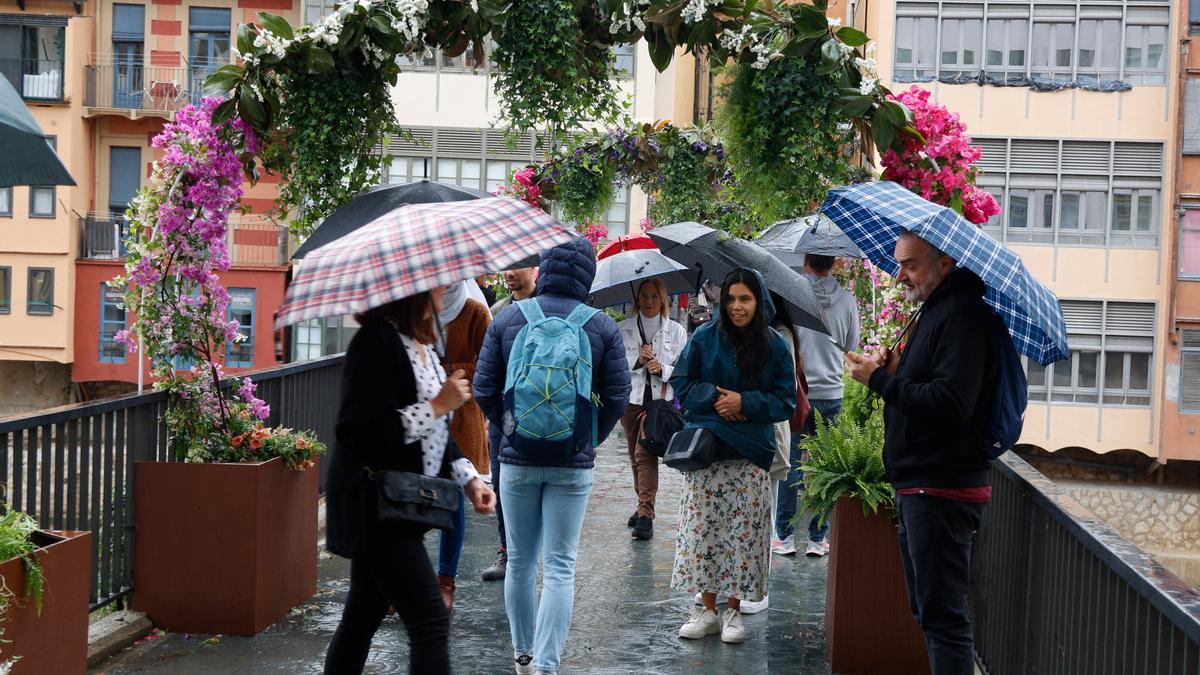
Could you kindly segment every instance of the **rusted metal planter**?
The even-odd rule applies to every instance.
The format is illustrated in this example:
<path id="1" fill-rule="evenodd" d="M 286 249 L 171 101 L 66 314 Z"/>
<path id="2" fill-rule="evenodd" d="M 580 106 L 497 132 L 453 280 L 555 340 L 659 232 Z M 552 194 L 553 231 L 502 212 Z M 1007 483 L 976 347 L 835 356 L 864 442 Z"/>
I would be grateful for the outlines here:
<path id="1" fill-rule="evenodd" d="M 828 654 L 832 673 L 874 675 L 915 675 L 930 673 L 924 638 L 919 625 L 913 617 L 908 602 L 904 574 L 897 541 L 896 527 L 886 511 L 864 518 L 860 499 L 843 496 L 836 504 L 831 523 L 831 549 L 828 571 L 825 621 Z"/>
<path id="2" fill-rule="evenodd" d="M 38 615 L 33 598 L 23 596 L 26 581 L 24 565 L 20 558 L 13 558 L 0 563 L 0 572 L 5 584 L 18 596 L 11 600 L 1 625 L 4 632 L 0 648 L 0 662 L 19 655 L 13 670 L 13 675 L 52 673 L 85 673 L 87 669 L 87 640 L 91 562 L 91 532 L 46 531 L 35 533 L 34 542 L 40 546 L 36 553 L 45 577 L 42 613 Z"/>
<path id="3" fill-rule="evenodd" d="M 137 462 L 134 466 L 135 523 L 133 608 L 146 612 L 157 627 L 176 632 L 256 635 L 315 593 L 317 577 L 317 510 L 319 470 L 294 471 L 277 458 L 263 463 L 227 464 L 190 464 L 174 462 Z"/>

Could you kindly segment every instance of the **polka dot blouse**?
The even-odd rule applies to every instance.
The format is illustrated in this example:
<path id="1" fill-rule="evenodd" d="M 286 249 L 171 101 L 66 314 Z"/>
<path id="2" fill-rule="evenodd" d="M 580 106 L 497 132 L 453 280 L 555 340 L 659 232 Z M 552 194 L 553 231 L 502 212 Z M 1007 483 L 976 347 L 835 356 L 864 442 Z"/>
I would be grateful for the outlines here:
<path id="1" fill-rule="evenodd" d="M 416 379 L 417 402 L 398 410 L 404 422 L 404 440 L 406 444 L 420 441 L 423 457 L 423 474 L 435 477 L 439 472 L 449 440 L 449 415 L 439 418 L 434 416 L 431 400 L 436 397 L 447 377 L 432 346 L 421 344 L 409 336 L 401 334 L 401 338 Z M 460 458 L 451 463 L 451 476 L 460 486 L 464 486 L 479 475 L 468 458 Z"/>

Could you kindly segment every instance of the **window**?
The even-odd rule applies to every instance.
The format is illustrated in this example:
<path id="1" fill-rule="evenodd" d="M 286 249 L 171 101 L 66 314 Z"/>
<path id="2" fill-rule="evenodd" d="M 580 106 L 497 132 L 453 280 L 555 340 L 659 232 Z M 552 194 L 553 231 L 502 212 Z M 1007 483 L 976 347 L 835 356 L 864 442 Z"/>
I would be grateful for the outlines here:
<path id="1" fill-rule="evenodd" d="M 359 326 L 350 315 L 310 320 L 297 325 L 294 334 L 294 360 L 299 361 L 311 360 L 325 356 L 344 352 Z"/>
<path id="2" fill-rule="evenodd" d="M 929 79 L 934 76 L 936 67 L 935 58 L 936 32 L 937 32 L 936 17 L 897 17 L 896 46 L 894 70 L 897 79 Z"/>
<path id="3" fill-rule="evenodd" d="M 54 308 L 54 270 L 50 268 L 29 268 L 28 273 L 27 296 L 27 315 L 52 315 Z"/>
<path id="4" fill-rule="evenodd" d="M 114 107 L 141 109 L 144 86 L 144 51 L 145 5 L 113 4 L 113 11 L 113 95 Z"/>
<path id="5" fill-rule="evenodd" d="M 1103 80 L 1116 80 L 1119 76 L 1119 45 L 1120 19 L 1084 19 L 1079 22 L 1078 70 L 1077 76 L 1080 83 L 1093 83 Z"/>
<path id="6" fill-rule="evenodd" d="M 1009 240 L 1014 241 L 1039 242 L 1054 242 L 1054 216 L 1055 190 L 1051 187 L 1047 189 L 1014 188 L 1010 189 L 1009 206 Z"/>
<path id="7" fill-rule="evenodd" d="M 1043 367 L 1026 359 L 1030 399 L 1043 402 L 1136 406 L 1149 406 L 1154 331 L 1155 307 L 1149 303 L 1082 301 L 1061 301 L 1067 322 L 1070 358 Z"/>
<path id="8" fill-rule="evenodd" d="M 199 103 L 204 81 L 209 75 L 221 66 L 230 63 L 231 10 L 226 8 L 189 7 L 189 14 L 189 90 L 195 103 Z"/>
<path id="9" fill-rule="evenodd" d="M 1124 243 L 1133 244 L 1139 239 L 1156 233 L 1156 204 L 1159 190 L 1114 189 L 1112 199 L 1112 216 L 1111 221 L 1112 241 L 1117 244 Z"/>
<path id="10" fill-rule="evenodd" d="M 126 352 L 125 345 L 116 341 L 114 336 L 117 332 L 126 328 L 126 316 L 123 293 L 117 288 L 111 287 L 106 283 L 100 283 L 101 302 L 100 337 L 98 354 L 99 362 L 106 363 L 124 363 L 126 359 Z"/>
<path id="11" fill-rule="evenodd" d="M 527 166 L 530 162 L 520 161 L 515 161 L 495 160 L 489 159 L 486 163 L 486 177 L 485 190 L 489 193 L 493 193 L 498 189 L 500 184 L 509 182 L 513 172 Z"/>
<path id="12" fill-rule="evenodd" d="M 1032 76 L 1039 76 L 1063 83 L 1070 83 L 1073 78 L 1073 59 L 1075 26 L 1071 23 L 1059 22 L 1054 23 L 1036 22 L 1033 27 L 1030 63 L 1030 72 Z"/>
<path id="13" fill-rule="evenodd" d="M 636 45 L 632 44 L 621 44 L 614 46 L 614 66 L 619 78 L 624 79 L 633 79 L 635 75 L 636 51 Z"/>
<path id="14" fill-rule="evenodd" d="M 56 189 L 52 186 L 30 186 L 29 191 L 29 212 L 31 217 L 44 218 L 54 218 L 56 214 Z M 47 142 L 56 152 L 56 137 L 48 136 Z"/>
<path id="15" fill-rule="evenodd" d="M 1025 53 L 1028 34 L 1028 21 L 1024 19 L 988 19 L 986 27 L 986 72 L 990 77 L 1001 80 L 1011 77 L 1024 77 L 1026 68 Z"/>
<path id="16" fill-rule="evenodd" d="M 388 184 L 400 184 L 429 179 L 429 159 L 420 157 L 402 157 L 394 156 L 390 158 L 388 174 Z"/>
<path id="17" fill-rule="evenodd" d="M 609 241 L 628 232 L 629 220 L 629 205 L 631 188 L 627 186 L 618 186 L 614 190 L 614 199 L 604 217 L 604 224 L 607 228 Z"/>
<path id="18" fill-rule="evenodd" d="M 1200 412 L 1200 330 L 1181 330 L 1180 400 L 1179 406 L 1181 411 L 1194 412 Z"/>
<path id="19" fill-rule="evenodd" d="M 1060 212 L 1058 230 L 1058 243 L 1094 245 L 1104 245 L 1105 239 L 1104 227 L 1107 196 L 1106 191 L 1068 189 L 1065 183 L 1061 192 Z"/>
<path id="20" fill-rule="evenodd" d="M 1122 79 L 1133 84 L 1162 84 L 1165 80 L 1165 45 L 1167 38 L 1167 27 L 1163 25 L 1134 25 L 1125 27 L 1124 73 Z"/>
<path id="21" fill-rule="evenodd" d="M 940 65 L 939 73 L 944 76 L 965 75 L 977 75 L 981 67 L 982 20 L 977 18 L 973 19 L 954 19 L 942 19 L 941 30 Z"/>
<path id="22" fill-rule="evenodd" d="M 1180 278 L 1200 278 L 1200 204 L 1188 205 L 1184 204 L 1183 213 L 1180 217 L 1179 274 Z"/>
<path id="23" fill-rule="evenodd" d="M 226 343 L 226 365 L 230 367 L 252 367 L 254 363 L 254 325 L 256 293 L 255 289 L 242 288 L 230 288 L 230 301 L 228 311 L 229 319 L 238 322 L 238 333 L 245 338 L 235 343 Z"/>
<path id="24" fill-rule="evenodd" d="M 456 159 L 438 158 L 436 162 L 436 172 L 434 180 L 440 183 L 480 189 L 481 185 L 481 177 L 482 161 L 475 159 Z"/>
<path id="25" fill-rule="evenodd" d="M 26 100 L 63 100 L 66 16 L 0 14 L 0 74 L 7 78 L 17 92 Z"/>
<path id="26" fill-rule="evenodd" d="M 13 191 L 12 187 L 0 187 L 0 216 L 12 216 L 12 203 Z"/>
<path id="27" fill-rule="evenodd" d="M 0 314 L 8 314 L 11 310 L 11 297 L 12 293 L 11 274 L 11 267 L 0 267 Z"/>
<path id="28" fill-rule="evenodd" d="M 305 0 L 304 5 L 303 22 L 307 24 L 313 24 L 332 13 L 338 1 L 339 0 Z"/>
<path id="29" fill-rule="evenodd" d="M 141 147 L 126 147 L 112 146 L 110 150 L 110 164 L 108 210 L 114 214 L 123 214 L 134 197 L 140 187 L 142 171 Z"/>
<path id="30" fill-rule="evenodd" d="M 1200 34 L 1200 0 L 1189 0 L 1189 34 L 1193 35 Z"/>

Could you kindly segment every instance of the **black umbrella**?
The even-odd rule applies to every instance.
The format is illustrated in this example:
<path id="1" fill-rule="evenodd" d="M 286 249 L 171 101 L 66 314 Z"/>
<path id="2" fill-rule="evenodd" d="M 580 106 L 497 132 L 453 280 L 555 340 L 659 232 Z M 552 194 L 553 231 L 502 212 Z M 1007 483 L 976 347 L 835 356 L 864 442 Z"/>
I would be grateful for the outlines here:
<path id="1" fill-rule="evenodd" d="M 794 324 L 829 335 L 823 311 L 809 281 L 761 246 L 694 222 L 684 222 L 653 229 L 648 234 L 658 245 L 663 254 L 698 272 L 701 277 L 717 282 L 734 269 L 742 267 L 756 270 L 762 274 L 769 288 L 783 299 Z"/>
<path id="2" fill-rule="evenodd" d="M 423 180 L 405 184 L 377 186 L 357 195 L 331 213 L 292 256 L 298 260 L 319 247 L 341 238 L 380 217 L 403 205 L 474 200 L 494 196 L 480 190 L 454 185 L 449 185 Z"/>
<path id="3" fill-rule="evenodd" d="M 829 219 L 820 214 L 778 222 L 761 234 L 756 242 L 773 253 L 790 267 L 798 269 L 803 267 L 805 254 L 810 254 L 837 257 L 861 258 L 866 257 L 857 245 L 848 237 Z"/>
<path id="4" fill-rule="evenodd" d="M 0 145 L 4 150 L 4 159 L 0 163 L 0 186 L 29 185 L 39 186 L 62 185 L 77 185 L 53 149 L 49 144 L 43 132 L 19 95 L 5 77 L 0 76 Z"/>

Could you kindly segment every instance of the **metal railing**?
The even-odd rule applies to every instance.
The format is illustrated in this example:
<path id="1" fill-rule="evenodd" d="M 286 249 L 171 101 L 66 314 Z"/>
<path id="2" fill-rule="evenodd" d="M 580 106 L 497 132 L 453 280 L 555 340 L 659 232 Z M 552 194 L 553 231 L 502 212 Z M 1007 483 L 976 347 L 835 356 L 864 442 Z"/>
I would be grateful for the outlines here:
<path id="1" fill-rule="evenodd" d="M 17 92 L 26 100 L 60 101 L 64 99 L 64 61 L 60 59 L 0 58 L 0 74 L 7 78 Z"/>
<path id="2" fill-rule="evenodd" d="M 125 242 L 128 235 L 128 220 L 124 215 L 104 212 L 88 213 L 80 222 L 81 229 L 80 256 L 86 259 L 122 259 L 126 253 Z"/>
<path id="3" fill-rule="evenodd" d="M 266 220 L 250 220 L 242 222 L 232 221 L 228 224 L 226 244 L 232 266 L 271 266 L 286 265 L 288 261 L 288 228 Z M 114 260 L 123 258 L 126 253 L 126 241 L 129 231 L 128 219 L 122 214 L 97 212 L 88 214 L 80 220 L 80 256 L 85 259 L 102 260 Z"/>
<path id="4" fill-rule="evenodd" d="M 169 115 L 191 101 L 193 93 L 189 91 L 189 69 L 185 67 L 164 67 L 141 64 L 100 63 L 86 66 L 85 77 L 84 106 L 92 108 L 136 110 L 151 114 Z"/>
<path id="5" fill-rule="evenodd" d="M 986 510 L 973 553 L 971 597 L 977 655 L 990 675 L 1037 673 L 1112 673 L 1116 675 L 1194 675 L 1200 671 L 1200 593 L 1115 531 L 1020 458 L 1010 453 L 992 465 L 993 500 Z"/>
<path id="6" fill-rule="evenodd" d="M 126 596 L 131 591 L 134 529 L 132 478 L 134 461 L 172 461 L 164 419 L 166 395 L 160 391 L 55 408 L 31 415 L 0 419 L 0 480 L 10 508 L 31 514 L 43 528 L 92 530 L 92 570 L 90 605 L 93 610 Z M 258 385 L 257 394 L 272 407 L 269 424 L 313 430 L 324 443 L 333 444 L 343 356 L 337 355 L 306 362 L 276 367 L 249 374 Z M 321 483 L 324 487 L 326 465 L 323 461 Z"/>

